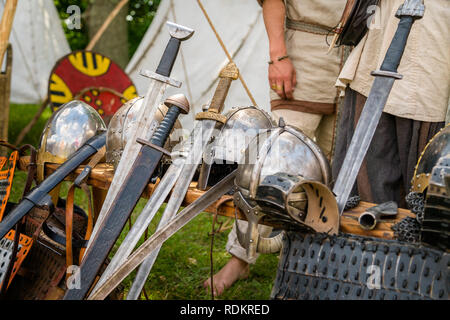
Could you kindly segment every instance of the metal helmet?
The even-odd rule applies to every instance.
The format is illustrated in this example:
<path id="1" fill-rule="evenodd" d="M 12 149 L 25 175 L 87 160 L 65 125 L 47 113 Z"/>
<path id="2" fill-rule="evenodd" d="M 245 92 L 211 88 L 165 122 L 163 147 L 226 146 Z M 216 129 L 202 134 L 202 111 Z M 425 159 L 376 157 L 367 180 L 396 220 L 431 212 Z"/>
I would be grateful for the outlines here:
<path id="1" fill-rule="evenodd" d="M 37 157 L 37 176 L 39 181 L 44 180 L 44 169 L 45 163 L 63 163 L 74 153 L 88 140 L 106 130 L 106 125 L 96 110 L 82 101 L 74 100 L 63 105 L 56 111 L 48 121 L 41 136 L 39 146 Z"/>
<path id="2" fill-rule="evenodd" d="M 450 124 L 440 130 L 428 143 L 424 149 L 421 155 L 415 168 L 414 174 L 411 183 L 411 192 L 416 192 L 423 193 L 427 188 L 429 184 L 430 178 L 433 168 L 441 157 L 445 156 L 450 153 Z"/>
<path id="3" fill-rule="evenodd" d="M 245 197 L 255 198 L 257 188 L 266 176 L 272 175 L 280 172 L 292 175 L 299 175 L 308 180 L 317 181 L 329 186 L 331 179 L 331 171 L 329 163 L 326 157 L 317 144 L 299 130 L 291 126 L 285 126 L 282 122 L 281 126 L 272 129 L 262 133 L 254 138 L 245 152 L 245 156 L 242 160 L 242 164 L 238 168 L 239 172 L 236 181 L 236 185 Z"/>
<path id="4" fill-rule="evenodd" d="M 113 116 L 108 127 L 106 143 L 106 162 L 112 164 L 116 169 L 123 151 L 131 133 L 130 129 L 137 120 L 137 118 L 143 105 L 144 97 L 137 97 L 124 104 Z M 175 134 L 172 134 L 167 141 L 164 148 L 170 151 L 175 145 L 179 143 L 182 138 L 181 135 L 177 138 Z M 156 112 L 155 117 L 158 122 L 161 122 L 168 110 L 168 106 L 161 104 Z M 177 119 L 173 130 L 182 128 L 180 123 Z"/>
<path id="5" fill-rule="evenodd" d="M 226 113 L 226 121 L 219 129 L 212 142 L 206 149 L 203 162 L 200 173 L 198 188 L 203 191 L 206 188 L 213 164 L 223 165 L 227 164 L 236 166 L 239 162 L 249 142 L 258 134 L 263 130 L 267 130 L 277 125 L 271 115 L 264 111 L 253 106 L 246 106 L 244 107 L 235 107 Z M 227 171 L 222 166 L 216 170 L 226 174 Z"/>
<path id="6" fill-rule="evenodd" d="M 274 128 L 256 136 L 248 146 L 239 166 L 235 182 L 237 189 L 234 195 L 235 204 L 245 214 L 249 224 L 246 235 L 242 233 L 236 224 L 238 238 L 241 244 L 246 248 L 249 255 L 253 256 L 256 252 L 265 253 L 272 252 L 277 246 L 273 243 L 280 244 L 281 234 L 275 238 L 265 239 L 258 234 L 257 227 L 258 223 L 265 221 L 275 222 L 285 229 L 296 227 L 318 232 L 337 233 L 339 226 L 339 212 L 335 198 L 328 187 L 331 181 L 331 172 L 329 162 L 320 148 L 309 138 L 299 130 L 293 127 L 285 125 L 281 118 L 279 127 Z"/>

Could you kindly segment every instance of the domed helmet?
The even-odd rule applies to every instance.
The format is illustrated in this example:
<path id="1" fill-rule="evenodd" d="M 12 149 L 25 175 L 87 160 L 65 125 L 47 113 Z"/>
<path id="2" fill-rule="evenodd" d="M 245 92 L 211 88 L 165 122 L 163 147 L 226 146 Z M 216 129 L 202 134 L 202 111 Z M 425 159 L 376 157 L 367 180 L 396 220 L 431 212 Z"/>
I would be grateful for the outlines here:
<path id="1" fill-rule="evenodd" d="M 258 108 L 250 106 L 244 107 L 235 107 L 226 113 L 226 122 L 219 128 L 210 144 L 206 149 L 200 171 L 200 175 L 197 188 L 201 190 L 205 190 L 209 181 L 212 185 L 223 178 L 229 173 L 236 168 L 248 144 L 254 137 L 262 131 L 265 131 L 277 125 L 270 114 Z"/>
<path id="2" fill-rule="evenodd" d="M 310 231 L 334 234 L 338 232 L 339 224 L 339 213 L 336 201 L 334 196 L 328 187 L 331 181 L 330 165 L 321 149 L 309 138 L 299 130 L 291 126 L 286 126 L 282 118 L 278 127 L 271 129 L 256 136 L 249 145 L 239 166 L 235 182 L 237 189 L 234 195 L 235 204 L 245 215 L 249 223 L 246 234 L 242 233 L 236 223 L 238 238 L 242 246 L 248 249 L 247 253 L 251 256 L 257 252 L 268 253 L 281 248 L 273 243 L 280 244 L 281 234 L 271 239 L 264 238 L 259 235 L 257 229 L 257 224 L 265 221 L 279 226 L 284 229 L 302 229 Z"/>
<path id="3" fill-rule="evenodd" d="M 58 109 L 47 122 L 40 139 L 39 147 L 37 157 L 37 175 L 38 181 L 44 180 L 44 169 L 45 163 L 63 163 L 74 153 L 88 140 L 106 130 L 105 124 L 101 117 L 95 109 L 81 101 L 75 100 L 65 104 Z"/>
<path id="4" fill-rule="evenodd" d="M 142 107 L 143 106 L 144 97 L 137 97 L 124 104 L 114 115 L 110 122 L 108 129 L 106 143 L 106 161 L 114 166 L 114 169 L 116 169 L 121 157 L 122 153 L 131 134 L 130 130 L 136 121 Z M 182 129 L 180 122 L 178 120 L 175 124 L 171 135 L 165 144 L 164 148 L 169 151 L 182 140 L 182 135 L 175 129 Z M 168 110 L 167 106 L 161 103 L 155 115 L 157 121 L 161 122 Z M 167 156 L 164 156 L 163 163 L 169 160 Z"/>
<path id="5" fill-rule="evenodd" d="M 421 155 L 415 168 L 414 174 L 411 183 L 411 192 L 424 193 L 427 188 L 429 184 L 430 178 L 433 168 L 441 157 L 445 156 L 450 153 L 450 124 L 440 130 L 428 143 L 424 149 Z"/>

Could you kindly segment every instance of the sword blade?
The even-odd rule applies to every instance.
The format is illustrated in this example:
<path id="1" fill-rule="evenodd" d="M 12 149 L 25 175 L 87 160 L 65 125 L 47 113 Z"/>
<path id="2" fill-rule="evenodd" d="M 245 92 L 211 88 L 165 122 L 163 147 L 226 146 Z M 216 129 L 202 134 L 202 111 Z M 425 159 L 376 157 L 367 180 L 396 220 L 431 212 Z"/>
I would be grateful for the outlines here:
<path id="1" fill-rule="evenodd" d="M 233 189 L 237 170 L 236 170 L 229 175 L 205 193 L 199 198 L 183 210 L 169 223 L 164 227 L 155 233 L 151 238 L 144 242 L 110 278 L 98 289 L 96 293 L 89 297 L 89 300 L 100 300 L 104 299 L 140 264 L 157 248 L 161 245 L 174 234 L 198 215 L 228 192 Z"/>
<path id="2" fill-rule="evenodd" d="M 102 223 L 100 230 L 94 238 L 91 238 L 91 246 L 86 252 L 79 269 L 81 277 L 80 282 L 80 287 L 67 290 L 63 300 L 76 300 L 83 299 L 94 281 L 96 276 L 120 234 L 146 186 L 158 164 L 162 156 L 161 152 L 148 146 L 142 146 L 139 156 L 133 164 L 132 169 L 129 173 L 119 191 L 117 197 L 118 201 L 114 202 Z"/>
<path id="3" fill-rule="evenodd" d="M 130 230 L 113 257 L 94 288 L 92 292 L 95 292 L 104 282 L 128 257 L 132 252 L 142 235 L 148 227 L 175 184 L 181 172 L 181 170 L 185 161 L 185 158 L 180 158 L 172 163 L 158 185 Z"/>
<path id="4" fill-rule="evenodd" d="M 374 81 L 373 85 L 358 122 L 347 153 L 333 189 L 333 193 L 337 196 L 337 201 L 340 213 L 342 214 L 351 191 L 355 182 L 363 160 L 366 154 L 380 119 L 383 110 L 388 98 L 393 85 L 396 79 L 393 78 L 377 76 Z"/>
<path id="5" fill-rule="evenodd" d="M 92 233 L 91 238 L 92 239 L 96 236 L 100 228 L 107 213 L 115 201 L 119 191 L 131 169 L 130 164 L 134 163 L 138 155 L 142 145 L 136 142 L 138 138 L 148 141 L 151 138 L 157 127 L 158 123 L 155 119 L 155 114 L 165 91 L 167 84 L 157 81 L 152 81 L 147 94 L 144 99 L 143 106 L 138 117 L 137 116 L 138 121 L 134 125 L 130 132 L 133 132 L 124 149 L 112 181 Z M 88 242 L 87 251 L 90 248 L 92 241 Z"/>
<path id="6" fill-rule="evenodd" d="M 170 199 L 165 209 L 158 228 L 165 226 L 175 216 L 183 201 L 188 190 L 189 186 L 202 159 L 203 151 L 211 138 L 216 122 L 212 120 L 204 120 L 197 124 L 194 132 L 192 146 L 188 159 L 182 170 L 182 174 L 179 178 L 175 186 Z M 147 278 L 150 273 L 159 251 L 159 247 L 156 251 L 143 262 L 139 269 L 128 294 L 127 300 L 134 300 L 138 299 Z"/>

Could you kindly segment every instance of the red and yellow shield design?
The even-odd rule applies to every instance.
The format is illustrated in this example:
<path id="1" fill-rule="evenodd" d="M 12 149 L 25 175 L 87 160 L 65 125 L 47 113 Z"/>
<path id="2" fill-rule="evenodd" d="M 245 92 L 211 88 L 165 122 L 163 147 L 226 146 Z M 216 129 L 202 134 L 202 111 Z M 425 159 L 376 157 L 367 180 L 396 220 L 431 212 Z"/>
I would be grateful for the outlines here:
<path id="1" fill-rule="evenodd" d="M 49 83 L 49 100 L 53 110 L 55 110 L 63 104 L 75 100 L 80 100 L 85 102 L 94 107 L 107 122 L 122 105 L 127 101 L 137 97 L 137 93 L 136 88 L 126 73 L 115 63 L 107 57 L 97 53 L 89 51 L 76 51 L 59 60 L 51 73 Z"/>

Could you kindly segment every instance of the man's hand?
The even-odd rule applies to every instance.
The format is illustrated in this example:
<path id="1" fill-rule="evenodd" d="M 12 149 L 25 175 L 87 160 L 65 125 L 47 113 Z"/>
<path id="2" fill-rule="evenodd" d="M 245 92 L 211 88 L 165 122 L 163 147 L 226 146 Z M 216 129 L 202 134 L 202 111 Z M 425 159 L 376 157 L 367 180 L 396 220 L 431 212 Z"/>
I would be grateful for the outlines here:
<path id="1" fill-rule="evenodd" d="M 280 61 L 278 59 L 287 55 L 284 30 L 285 12 L 285 6 L 283 0 L 264 0 L 263 5 L 263 16 L 269 41 L 270 57 L 273 63 L 269 65 L 269 83 L 272 89 L 279 95 L 281 99 L 293 99 L 293 92 L 296 85 L 296 71 L 290 59 L 289 58 L 285 58 Z"/>
<path id="2" fill-rule="evenodd" d="M 288 58 L 279 61 L 277 59 L 273 60 L 273 64 L 269 64 L 269 83 L 271 87 L 282 99 L 286 99 L 290 100 L 293 99 L 293 92 L 295 88 L 297 82 L 296 77 L 296 71 L 290 59 Z"/>

